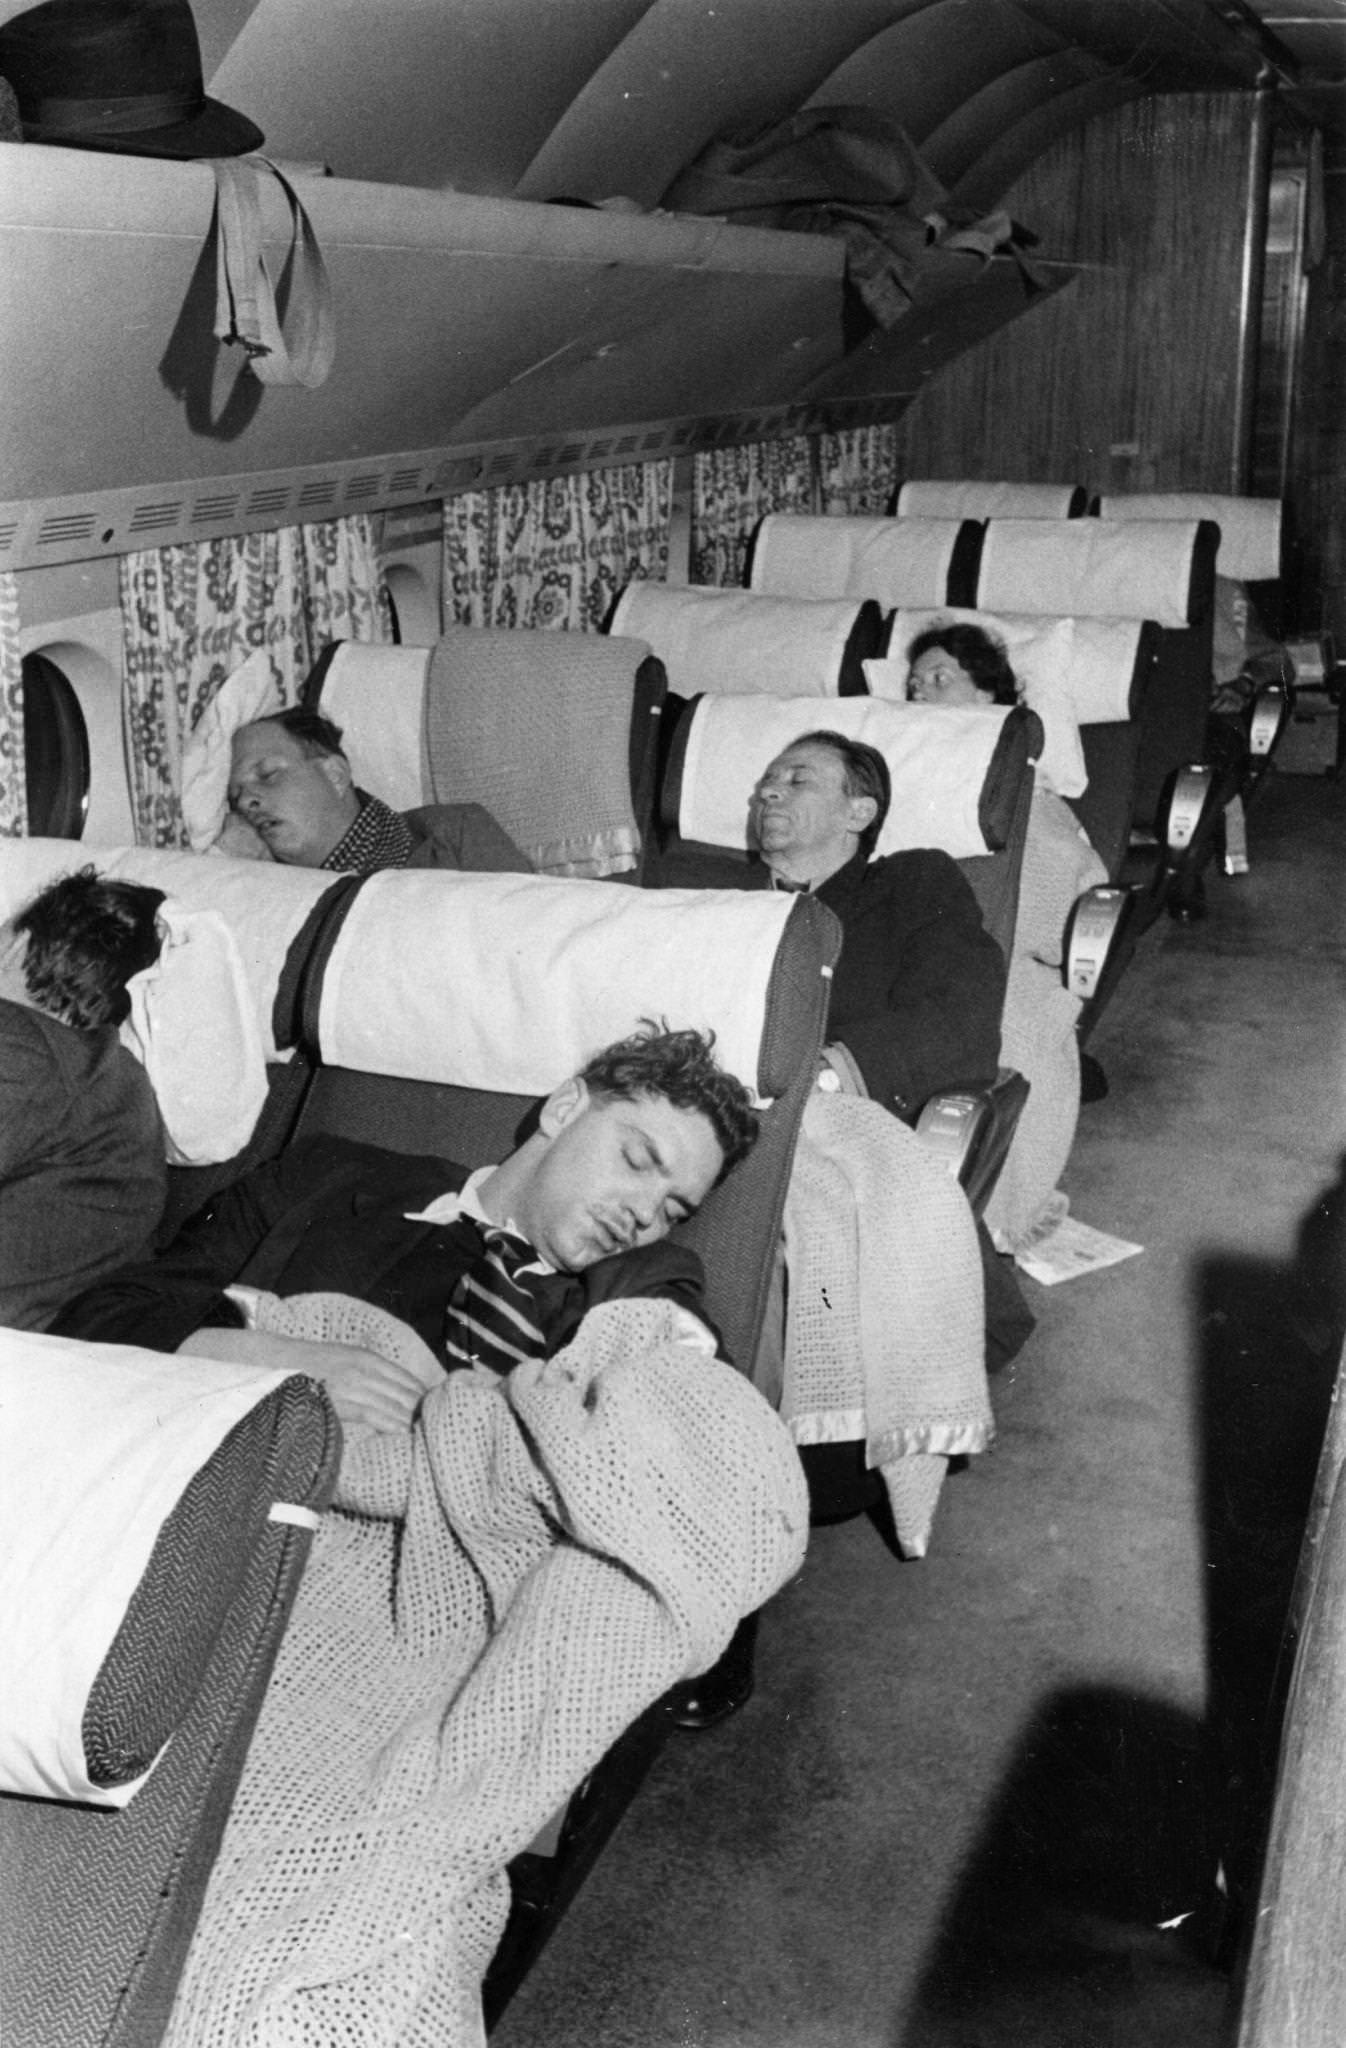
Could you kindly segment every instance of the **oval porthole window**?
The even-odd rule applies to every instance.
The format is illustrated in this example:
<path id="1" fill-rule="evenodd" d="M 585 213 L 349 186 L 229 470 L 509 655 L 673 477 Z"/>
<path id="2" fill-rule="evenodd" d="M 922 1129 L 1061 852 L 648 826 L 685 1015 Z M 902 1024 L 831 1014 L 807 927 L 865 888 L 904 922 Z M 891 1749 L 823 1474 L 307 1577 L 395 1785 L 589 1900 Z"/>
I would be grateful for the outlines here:
<path id="1" fill-rule="evenodd" d="M 80 839 L 84 829 L 90 795 L 90 753 L 86 720 L 74 689 L 63 671 L 45 655 L 29 654 L 22 661 L 23 715 L 28 832 L 30 836 Z"/>

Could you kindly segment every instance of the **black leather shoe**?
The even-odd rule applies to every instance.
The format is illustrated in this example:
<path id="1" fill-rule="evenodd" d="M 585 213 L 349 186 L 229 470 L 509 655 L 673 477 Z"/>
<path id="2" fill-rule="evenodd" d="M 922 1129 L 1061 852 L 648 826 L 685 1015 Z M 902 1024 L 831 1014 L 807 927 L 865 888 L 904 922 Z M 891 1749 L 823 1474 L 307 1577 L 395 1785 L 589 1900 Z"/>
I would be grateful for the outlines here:
<path id="1" fill-rule="evenodd" d="M 698 1732 L 716 1726 L 744 1706 L 754 1690 L 754 1671 L 758 1615 L 754 1613 L 740 1622 L 724 1653 L 709 1670 L 689 1683 L 672 1715 L 677 1728 Z"/>

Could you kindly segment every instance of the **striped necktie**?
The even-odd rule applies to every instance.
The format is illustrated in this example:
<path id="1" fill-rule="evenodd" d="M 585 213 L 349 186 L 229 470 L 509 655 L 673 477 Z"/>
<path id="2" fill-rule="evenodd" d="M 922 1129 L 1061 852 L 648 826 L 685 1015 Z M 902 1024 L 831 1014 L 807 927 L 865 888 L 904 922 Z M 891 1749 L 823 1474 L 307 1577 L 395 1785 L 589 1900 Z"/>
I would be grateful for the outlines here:
<path id="1" fill-rule="evenodd" d="M 543 1356 L 546 1341 L 536 1319 L 536 1304 L 528 1288 L 517 1276 L 520 1267 L 536 1261 L 537 1253 L 525 1241 L 506 1232 L 482 1230 L 483 1253 L 453 1288 L 446 1315 L 445 1343 L 450 1369 L 480 1364 L 505 1375 L 524 1359 Z"/>

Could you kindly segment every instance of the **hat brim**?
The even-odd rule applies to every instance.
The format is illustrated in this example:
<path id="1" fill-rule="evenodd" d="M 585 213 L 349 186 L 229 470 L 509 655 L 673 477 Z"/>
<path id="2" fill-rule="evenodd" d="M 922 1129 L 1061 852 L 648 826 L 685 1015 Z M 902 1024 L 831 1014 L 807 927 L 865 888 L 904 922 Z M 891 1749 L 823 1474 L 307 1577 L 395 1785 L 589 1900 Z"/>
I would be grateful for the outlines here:
<path id="1" fill-rule="evenodd" d="M 24 139 L 56 146 L 177 159 L 188 159 L 247 154 L 259 148 L 265 140 L 263 131 L 243 115 L 213 99 L 205 98 L 199 111 L 189 119 L 169 126 L 109 135 L 85 135 L 76 130 L 46 131 L 38 124 L 24 124 Z"/>

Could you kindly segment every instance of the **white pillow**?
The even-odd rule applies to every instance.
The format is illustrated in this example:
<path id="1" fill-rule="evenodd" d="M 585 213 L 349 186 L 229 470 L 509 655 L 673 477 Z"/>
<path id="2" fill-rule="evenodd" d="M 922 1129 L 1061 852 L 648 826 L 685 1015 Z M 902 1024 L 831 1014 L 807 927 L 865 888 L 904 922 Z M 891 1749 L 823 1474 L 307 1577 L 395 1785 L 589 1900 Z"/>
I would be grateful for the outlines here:
<path id="1" fill-rule="evenodd" d="M 1064 797 L 1078 797 L 1088 787 L 1072 678 L 1076 644 L 1076 622 L 1068 617 L 987 613 L 963 608 L 945 607 L 935 611 L 897 610 L 890 640 L 898 655 L 884 662 L 864 663 L 872 693 L 889 697 L 906 696 L 907 648 L 928 627 L 958 623 L 978 626 L 1004 645 L 1025 702 L 1040 717 L 1044 730 L 1044 751 L 1037 767 L 1038 783 Z"/>
<path id="2" fill-rule="evenodd" d="M 223 851 L 233 858 L 271 858 L 263 842 L 243 820 L 230 817 L 228 797 L 232 736 L 240 727 L 283 708 L 269 656 L 260 648 L 227 676 L 201 714 L 183 749 L 181 805 L 190 847 L 194 852 Z M 221 843 L 228 827 L 227 843 Z"/>

